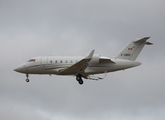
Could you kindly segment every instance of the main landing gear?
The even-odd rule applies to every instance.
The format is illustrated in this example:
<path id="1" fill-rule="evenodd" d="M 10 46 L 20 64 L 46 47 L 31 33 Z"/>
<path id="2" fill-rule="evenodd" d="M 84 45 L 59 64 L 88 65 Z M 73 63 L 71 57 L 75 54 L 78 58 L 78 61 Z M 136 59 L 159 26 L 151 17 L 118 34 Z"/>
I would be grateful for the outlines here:
<path id="1" fill-rule="evenodd" d="M 27 78 L 26 81 L 27 82 L 31 81 L 28 79 L 29 75 L 27 74 L 26 75 Z"/>
<path id="2" fill-rule="evenodd" d="M 76 77 L 76 79 L 79 83 L 81 86 L 83 84 L 82 75 L 78 74 Z"/>

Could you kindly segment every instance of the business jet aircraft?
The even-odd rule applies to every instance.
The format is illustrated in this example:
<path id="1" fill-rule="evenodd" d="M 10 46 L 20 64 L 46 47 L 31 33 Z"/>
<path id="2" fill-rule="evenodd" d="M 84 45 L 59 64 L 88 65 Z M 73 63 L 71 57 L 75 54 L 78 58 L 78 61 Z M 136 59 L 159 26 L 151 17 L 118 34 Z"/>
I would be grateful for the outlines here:
<path id="1" fill-rule="evenodd" d="M 106 73 L 115 71 L 122 70 L 134 67 L 135 67 L 142 64 L 141 63 L 135 61 L 142 49 L 143 49 L 144 45 L 152 45 L 152 43 L 146 41 L 151 37 L 144 37 L 146 38 L 139 39 L 135 39 L 130 42 L 116 57 L 104 57 L 97 54 L 94 54 L 94 50 L 92 50 L 90 54 L 83 57 L 84 56 L 78 57 L 68 57 L 48 56 L 42 56 L 33 58 L 13 70 L 21 73 L 25 73 L 27 78 L 26 81 L 29 82 L 28 78 L 29 74 L 47 74 L 52 75 L 50 74 L 61 75 L 71 75 L 76 76 L 76 80 L 80 83 L 78 84 L 83 84 L 83 82 L 82 78 L 96 80 L 103 79 L 106 75 Z M 98 77 L 92 75 L 96 74 L 99 74 L 101 73 L 105 73 L 104 77 Z"/>

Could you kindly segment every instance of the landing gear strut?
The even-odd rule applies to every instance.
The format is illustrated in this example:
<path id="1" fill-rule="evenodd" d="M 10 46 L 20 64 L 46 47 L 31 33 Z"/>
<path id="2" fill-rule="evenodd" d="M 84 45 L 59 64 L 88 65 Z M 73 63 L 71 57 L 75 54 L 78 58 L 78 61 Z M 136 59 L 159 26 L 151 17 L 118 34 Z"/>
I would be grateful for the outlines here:
<path id="1" fill-rule="evenodd" d="M 81 86 L 83 83 L 82 76 L 79 74 L 76 76 L 76 79 L 79 83 Z"/>
<path id="2" fill-rule="evenodd" d="M 27 82 L 31 81 L 28 79 L 29 75 L 27 74 L 26 75 L 27 78 L 26 81 Z"/>

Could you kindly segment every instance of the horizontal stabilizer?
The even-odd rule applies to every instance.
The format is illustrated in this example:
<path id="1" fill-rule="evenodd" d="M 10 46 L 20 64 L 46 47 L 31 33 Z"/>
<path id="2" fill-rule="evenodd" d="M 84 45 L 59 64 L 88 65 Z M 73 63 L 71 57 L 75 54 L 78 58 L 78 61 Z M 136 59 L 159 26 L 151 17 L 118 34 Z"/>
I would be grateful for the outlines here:
<path id="1" fill-rule="evenodd" d="M 154 44 L 150 42 L 146 42 L 146 45 L 152 45 Z"/>
<path id="2" fill-rule="evenodd" d="M 145 45 L 153 45 L 153 43 L 149 42 L 147 42 L 145 41 L 147 40 L 151 37 L 144 37 L 144 38 L 134 41 L 134 43 L 141 43 L 146 42 Z"/>
<path id="3" fill-rule="evenodd" d="M 144 38 L 134 41 L 134 43 L 140 43 L 144 42 L 150 38 L 151 37 L 144 37 Z"/>

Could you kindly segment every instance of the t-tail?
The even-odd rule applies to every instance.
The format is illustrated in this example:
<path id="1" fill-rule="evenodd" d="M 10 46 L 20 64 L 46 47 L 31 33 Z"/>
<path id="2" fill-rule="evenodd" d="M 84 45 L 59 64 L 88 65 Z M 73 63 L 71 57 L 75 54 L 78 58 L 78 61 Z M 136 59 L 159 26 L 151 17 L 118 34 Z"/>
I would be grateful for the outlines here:
<path id="1" fill-rule="evenodd" d="M 135 61 L 141 51 L 145 45 L 154 45 L 151 43 L 146 41 L 151 37 L 145 37 L 141 39 L 135 39 L 130 42 L 116 57 L 116 59 L 121 59 Z"/>

